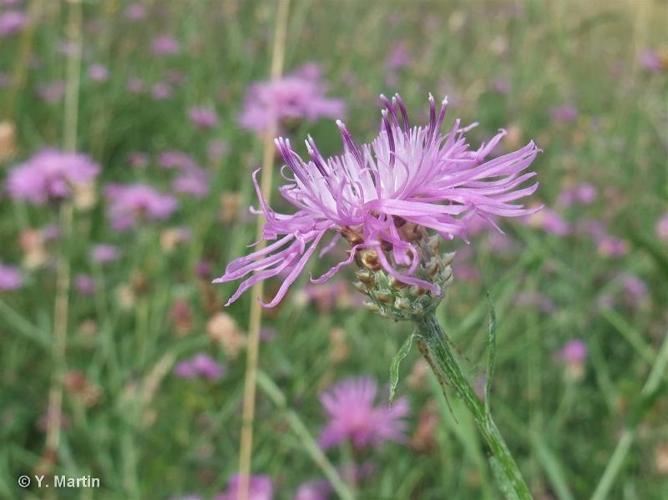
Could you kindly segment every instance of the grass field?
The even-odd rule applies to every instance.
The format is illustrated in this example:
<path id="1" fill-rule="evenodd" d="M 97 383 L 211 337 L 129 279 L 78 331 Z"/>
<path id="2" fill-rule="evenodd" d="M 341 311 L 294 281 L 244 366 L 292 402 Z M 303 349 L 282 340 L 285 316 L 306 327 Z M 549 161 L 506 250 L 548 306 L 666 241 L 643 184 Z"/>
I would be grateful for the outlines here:
<path id="1" fill-rule="evenodd" d="M 362 142 L 378 132 L 378 95 L 400 93 L 415 124 L 428 121 L 428 94 L 449 98 L 448 125 L 457 117 L 480 125 L 467 134 L 475 149 L 502 127 L 509 132 L 496 153 L 517 149 L 533 138 L 542 151 L 533 164 L 540 186 L 528 203 L 546 207 L 531 217 L 503 222 L 504 235 L 488 228 L 474 232 L 470 244 L 453 240 L 455 278 L 437 314 L 472 382 L 484 386 L 490 293 L 497 319 L 497 363 L 491 402 L 494 416 L 536 499 L 668 499 L 668 3 L 658 0 L 594 2 L 524 0 L 472 1 L 290 0 L 284 41 L 275 42 L 278 2 L 229 0 L 115 1 L 0 0 L 0 498 L 215 498 L 235 498 L 230 481 L 238 471 L 251 292 L 224 308 L 237 283 L 211 284 L 255 239 L 257 219 L 247 209 L 257 205 L 250 174 L 263 163 L 263 134 L 242 125 L 252 83 L 269 79 L 277 42 L 286 75 L 318 69 L 327 99 L 336 99 L 350 131 Z M 386 405 L 391 361 L 411 331 L 411 324 L 382 318 L 366 310 L 348 269 L 324 285 L 311 285 L 303 275 L 277 308 L 263 310 L 252 453 L 252 473 L 270 479 L 274 498 L 337 498 L 325 479 L 329 473 L 358 499 L 501 499 L 472 418 L 454 394 L 447 401 L 416 349 L 401 363 L 398 395 L 409 404 L 402 438 L 360 448 L 348 442 L 322 450 L 316 443 L 328 419 L 319 396 L 333 385 L 350 378 L 369 377 L 378 384 L 377 405 Z M 58 199 L 31 200 L 11 194 L 10 174 L 46 148 L 78 151 L 99 172 Z M 303 139 L 312 134 L 323 154 L 338 154 L 342 144 L 333 118 L 284 120 L 280 131 L 304 154 Z M 101 478 L 100 488 L 38 488 L 34 475 Z M 156 206 L 127 211 L 135 193 L 121 199 L 122 186 L 139 183 L 157 190 Z M 269 157 L 274 166 L 273 206 L 291 212 L 279 195 L 281 159 Z M 306 266 L 316 276 L 346 256 L 342 250 Z M 306 496 L 309 481 L 320 481 L 321 496 Z M 16 485 L 21 474 L 33 479 L 27 490 Z M 270 298 L 281 281 L 268 281 L 264 290 Z M 265 499 L 260 485 L 252 498 Z"/>

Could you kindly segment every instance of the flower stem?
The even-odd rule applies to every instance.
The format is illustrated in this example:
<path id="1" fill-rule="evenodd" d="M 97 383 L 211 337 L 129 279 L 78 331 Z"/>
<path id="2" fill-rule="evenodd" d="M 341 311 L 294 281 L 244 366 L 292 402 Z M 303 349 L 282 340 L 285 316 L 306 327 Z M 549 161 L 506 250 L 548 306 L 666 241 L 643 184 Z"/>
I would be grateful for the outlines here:
<path id="1" fill-rule="evenodd" d="M 489 449 L 491 461 L 502 491 L 507 498 L 523 500 L 532 498 L 531 494 L 513 457 L 498 429 L 489 411 L 485 411 L 485 406 L 480 400 L 469 382 L 463 373 L 457 361 L 445 335 L 433 314 L 430 314 L 417 321 L 417 346 L 431 367 L 446 396 L 446 386 L 450 385 L 461 399 L 472 414 L 477 427 Z"/>

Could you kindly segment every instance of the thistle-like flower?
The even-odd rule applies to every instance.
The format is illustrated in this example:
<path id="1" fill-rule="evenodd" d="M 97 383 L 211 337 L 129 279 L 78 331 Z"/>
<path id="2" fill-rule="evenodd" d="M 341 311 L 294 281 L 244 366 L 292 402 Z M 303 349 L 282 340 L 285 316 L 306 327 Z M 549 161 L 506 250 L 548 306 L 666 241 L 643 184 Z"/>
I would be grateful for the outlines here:
<path id="1" fill-rule="evenodd" d="M 280 302 L 329 232 L 334 237 L 320 249 L 321 256 L 331 250 L 340 239 L 346 239 L 350 246 L 347 257 L 318 278 L 310 278 L 315 283 L 325 282 L 344 267 L 355 262 L 359 267 L 357 286 L 371 298 L 371 307 L 388 316 L 403 320 L 427 312 L 435 307 L 451 277 L 450 263 L 453 255 L 440 253 L 439 239 L 466 238 L 467 221 L 475 214 L 495 225 L 492 218 L 525 216 L 537 210 L 515 202 L 533 193 L 539 185 L 531 180 L 536 174 L 527 170 L 539 151 L 532 141 L 519 150 L 485 161 L 506 133 L 502 131 L 474 151 L 466 141 L 465 133 L 474 126 L 462 127 L 458 118 L 446 134 L 440 132 L 446 114 L 447 98 L 438 109 L 431 94 L 429 124 L 420 127 L 410 125 L 408 115 L 400 95 L 391 100 L 381 96 L 383 107 L 380 133 L 371 143 L 358 145 L 342 121 L 336 121 L 343 140 L 343 154 L 324 159 L 312 138 L 308 137 L 306 146 L 310 159 L 306 162 L 292 149 L 289 140 L 280 137 L 275 143 L 293 177 L 280 190 L 281 195 L 298 210 L 293 215 L 278 213 L 270 208 L 259 189 L 256 170 L 253 178 L 260 204 L 259 212 L 265 217 L 264 240 L 274 241 L 265 248 L 230 262 L 224 275 L 213 282 L 227 282 L 247 277 L 229 300 L 228 305 L 257 282 L 281 275 L 284 279 L 276 295 L 266 306 L 271 308 Z"/>

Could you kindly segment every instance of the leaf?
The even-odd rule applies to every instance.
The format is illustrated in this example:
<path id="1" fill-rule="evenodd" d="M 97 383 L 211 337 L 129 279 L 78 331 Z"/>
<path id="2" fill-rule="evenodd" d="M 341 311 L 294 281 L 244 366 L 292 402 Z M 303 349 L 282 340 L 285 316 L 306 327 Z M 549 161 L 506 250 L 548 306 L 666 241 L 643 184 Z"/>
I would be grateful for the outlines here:
<path id="1" fill-rule="evenodd" d="M 389 403 L 391 404 L 394 400 L 399 380 L 399 371 L 400 365 L 403 360 L 409 353 L 411 349 L 415 335 L 414 331 L 406 340 L 392 360 L 390 370 L 390 388 Z"/>
<path id="2" fill-rule="evenodd" d="M 484 401 L 485 411 L 488 415 L 491 413 L 490 400 L 491 388 L 494 375 L 496 360 L 496 316 L 494 306 L 490 296 L 489 291 L 486 291 L 486 296 L 489 308 L 489 321 L 487 343 L 487 369 L 486 373 Z"/>
<path id="3" fill-rule="evenodd" d="M 507 500 L 520 500 L 519 496 L 516 492 L 515 488 L 504 472 L 502 467 L 498 460 L 492 456 L 489 459 L 490 465 L 500 490 Z"/>

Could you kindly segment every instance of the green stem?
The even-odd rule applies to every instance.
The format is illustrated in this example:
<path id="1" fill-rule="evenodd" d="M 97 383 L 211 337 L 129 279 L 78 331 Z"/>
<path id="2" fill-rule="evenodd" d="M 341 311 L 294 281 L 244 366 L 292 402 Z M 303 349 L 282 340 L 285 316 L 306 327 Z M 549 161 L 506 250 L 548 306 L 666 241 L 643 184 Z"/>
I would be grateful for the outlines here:
<path id="1" fill-rule="evenodd" d="M 506 498 L 524 500 L 533 498 L 513 457 L 498 429 L 492 417 L 476 394 L 473 388 L 463 373 L 457 361 L 445 335 L 433 314 L 429 314 L 417 322 L 418 338 L 418 347 L 434 372 L 441 385 L 444 395 L 446 386 L 451 385 L 472 414 L 478 428 L 491 453 L 490 458 L 502 490 Z"/>

